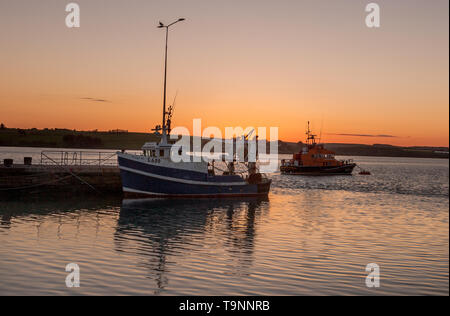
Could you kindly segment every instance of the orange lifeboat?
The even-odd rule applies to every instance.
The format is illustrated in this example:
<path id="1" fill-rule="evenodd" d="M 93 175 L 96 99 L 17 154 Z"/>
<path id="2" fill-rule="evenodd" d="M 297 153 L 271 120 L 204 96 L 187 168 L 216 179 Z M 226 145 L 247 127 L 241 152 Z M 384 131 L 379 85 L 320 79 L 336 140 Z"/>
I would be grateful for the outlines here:
<path id="1" fill-rule="evenodd" d="M 281 163 L 280 170 L 282 174 L 307 175 L 351 175 L 356 165 L 352 160 L 337 160 L 335 157 L 335 152 L 325 149 L 324 144 L 316 144 L 316 135 L 312 134 L 309 127 L 309 123 L 308 121 L 307 138 L 306 145 L 302 148 L 300 152 L 293 155 L 292 159 L 288 160 L 282 160 Z"/>

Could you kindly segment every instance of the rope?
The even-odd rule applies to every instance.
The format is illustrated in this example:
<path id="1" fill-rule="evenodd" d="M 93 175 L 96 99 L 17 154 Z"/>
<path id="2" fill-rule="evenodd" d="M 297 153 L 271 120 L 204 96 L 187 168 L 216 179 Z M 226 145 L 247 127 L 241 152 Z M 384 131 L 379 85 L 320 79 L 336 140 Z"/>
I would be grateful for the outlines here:
<path id="1" fill-rule="evenodd" d="M 28 186 L 21 187 L 15 188 L 8 188 L 0 189 L 0 191 L 4 191 L 20 189 L 25 189 L 48 184 L 60 181 L 73 176 L 81 182 L 85 184 L 98 193 L 101 193 L 97 189 L 74 173 L 67 167 L 57 164 L 53 159 L 49 158 L 49 159 L 53 161 L 56 165 L 55 167 L 58 168 L 58 167 L 64 170 L 70 174 L 70 175 L 64 178 L 53 181 L 46 183 Z M 33 177 L 32 176 L 36 177 L 38 175 L 27 176 L 29 177 Z M 49 172 L 47 173 L 40 173 L 43 174 L 52 174 Z"/>
<path id="2" fill-rule="evenodd" d="M 92 189 L 97 192 L 100 193 L 97 189 L 87 182 L 78 176 L 74 173 L 68 168 L 60 165 L 56 165 L 59 167 L 60 167 L 67 170 L 66 171 L 79 180 L 83 183 L 87 185 Z M 56 164 L 57 164 L 54 160 L 49 157 L 47 157 L 51 160 Z"/>

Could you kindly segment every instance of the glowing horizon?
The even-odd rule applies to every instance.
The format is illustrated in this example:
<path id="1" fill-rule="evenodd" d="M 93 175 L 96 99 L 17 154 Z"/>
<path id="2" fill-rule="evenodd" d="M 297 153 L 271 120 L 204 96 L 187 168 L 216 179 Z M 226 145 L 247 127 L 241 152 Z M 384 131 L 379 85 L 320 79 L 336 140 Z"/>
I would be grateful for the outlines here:
<path id="1" fill-rule="evenodd" d="M 149 132 L 156 124 L 161 124 L 164 32 L 156 28 L 159 19 L 166 22 L 185 16 L 187 20 L 172 30 L 169 39 L 168 102 L 178 93 L 173 125 L 192 129 L 192 119 L 201 117 L 203 126 L 217 126 L 222 130 L 228 126 L 279 126 L 279 140 L 294 142 L 304 141 L 306 121 L 311 121 L 315 134 L 322 134 L 322 141 L 330 143 L 388 144 L 404 146 L 449 146 L 448 35 L 448 0 L 377 1 L 381 8 L 381 29 L 368 29 L 364 23 L 366 1 L 245 1 L 222 2 L 194 0 L 188 3 L 179 0 L 170 2 L 137 0 L 123 1 L 75 1 L 81 6 L 81 26 L 78 30 L 64 27 L 66 2 L 47 0 L 34 3 L 19 0 L 0 4 L 2 22 L 1 33 L 0 121 L 8 127 L 25 128 L 64 128 L 82 130 L 101 130 L 122 129 L 138 132 Z"/>

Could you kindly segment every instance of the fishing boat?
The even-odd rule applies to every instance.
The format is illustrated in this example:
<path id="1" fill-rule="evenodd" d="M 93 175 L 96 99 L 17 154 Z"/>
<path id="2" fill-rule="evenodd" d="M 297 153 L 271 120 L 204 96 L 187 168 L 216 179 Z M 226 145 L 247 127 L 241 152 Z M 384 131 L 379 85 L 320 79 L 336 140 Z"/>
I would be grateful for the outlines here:
<path id="1" fill-rule="evenodd" d="M 161 131 L 161 138 L 159 142 L 149 142 L 144 144 L 140 153 L 117 152 L 118 162 L 124 195 L 128 197 L 138 198 L 143 197 L 204 197 L 208 198 L 215 197 L 267 196 L 270 190 L 271 180 L 259 172 L 255 162 L 241 163 L 248 168 L 246 172 L 236 171 L 236 161 L 222 162 L 227 165 L 223 173 L 218 172 L 213 163 L 203 160 L 194 162 L 193 155 L 189 161 L 174 162 L 171 156 L 173 143 L 168 141 L 168 137 L 173 113 L 173 105 L 166 110 L 167 39 L 168 27 L 185 19 L 180 19 L 175 22 L 166 26 L 160 22 L 160 28 L 166 28 L 166 40 L 164 86 L 163 113 L 162 125 L 158 126 L 153 130 Z"/>
<path id="2" fill-rule="evenodd" d="M 326 149 L 323 144 L 316 143 L 316 135 L 312 134 L 309 123 L 308 121 L 308 126 L 306 134 L 307 138 L 306 144 L 301 148 L 300 152 L 293 155 L 292 159 L 285 159 L 281 160 L 280 170 L 282 174 L 305 175 L 351 175 L 356 165 L 351 159 L 347 160 L 337 160 L 335 157 L 335 152 Z"/>

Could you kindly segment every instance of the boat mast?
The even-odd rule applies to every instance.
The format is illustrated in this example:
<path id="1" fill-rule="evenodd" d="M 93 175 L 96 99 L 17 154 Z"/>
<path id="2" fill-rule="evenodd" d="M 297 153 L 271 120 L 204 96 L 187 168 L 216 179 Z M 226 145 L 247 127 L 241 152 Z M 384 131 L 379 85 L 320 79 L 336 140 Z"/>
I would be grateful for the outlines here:
<path id="1" fill-rule="evenodd" d="M 307 133 L 306 131 L 307 139 L 307 145 L 311 144 L 310 143 L 310 123 L 308 120 L 307 125 Z"/>
<path id="2" fill-rule="evenodd" d="M 313 135 L 311 132 L 310 127 L 310 122 L 308 121 L 306 136 L 307 134 L 307 145 L 315 145 L 315 136 L 317 135 Z"/>
<path id="3" fill-rule="evenodd" d="M 165 56 L 164 77 L 164 85 L 163 106 L 163 113 L 162 136 L 161 143 L 166 143 L 167 141 L 167 136 L 166 115 L 166 97 L 167 75 L 167 64 L 168 42 L 168 31 L 170 26 L 174 25 L 174 24 L 185 20 L 184 18 L 180 18 L 174 22 L 170 23 L 172 24 L 165 25 L 161 22 L 159 22 L 159 24 L 158 28 L 165 28 L 166 30 L 165 47 Z"/>

